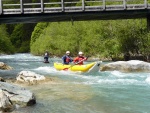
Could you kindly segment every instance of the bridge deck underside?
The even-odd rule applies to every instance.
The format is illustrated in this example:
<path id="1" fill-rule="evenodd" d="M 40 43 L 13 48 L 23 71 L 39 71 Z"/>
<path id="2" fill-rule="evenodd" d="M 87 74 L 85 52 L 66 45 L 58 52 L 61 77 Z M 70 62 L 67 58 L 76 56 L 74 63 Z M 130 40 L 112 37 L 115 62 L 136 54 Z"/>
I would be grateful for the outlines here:
<path id="1" fill-rule="evenodd" d="M 46 22 L 52 22 L 69 21 L 79 21 L 96 20 L 108 20 L 125 19 L 132 19 L 141 18 L 145 18 L 150 14 L 150 10 L 148 9 L 141 9 L 139 10 L 131 10 L 113 11 L 95 11 L 77 12 L 68 12 L 50 13 L 46 13 L 28 14 L 16 14 L 0 15 L 0 23 L 5 23 L 9 24 L 14 23 L 29 23 Z"/>

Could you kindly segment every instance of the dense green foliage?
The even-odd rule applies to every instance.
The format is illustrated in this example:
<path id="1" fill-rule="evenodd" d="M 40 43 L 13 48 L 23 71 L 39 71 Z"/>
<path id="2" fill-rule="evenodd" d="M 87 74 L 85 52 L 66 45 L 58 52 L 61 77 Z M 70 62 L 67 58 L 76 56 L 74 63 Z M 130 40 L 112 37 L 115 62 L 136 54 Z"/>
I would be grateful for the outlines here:
<path id="1" fill-rule="evenodd" d="M 47 27 L 48 23 L 38 23 L 35 28 L 34 31 L 36 32 L 32 32 L 32 35 L 31 38 L 32 36 L 31 41 L 30 45 L 32 46 L 32 45 L 36 40 L 42 33 L 43 29 L 45 29 Z"/>
<path id="2" fill-rule="evenodd" d="M 9 36 L 6 30 L 6 26 L 4 25 L 0 25 L 0 53 L 13 53 L 14 49 L 14 48 L 9 38 Z"/>
<path id="3" fill-rule="evenodd" d="M 82 51 L 87 55 L 97 56 L 102 57 L 118 57 L 119 55 L 123 55 L 123 53 L 128 52 L 132 53 L 133 54 L 140 54 L 138 53 L 149 54 L 150 50 L 146 49 L 150 46 L 150 41 L 149 36 L 150 36 L 146 29 L 146 20 L 116 20 L 112 21 L 97 21 L 79 22 L 75 22 L 74 21 L 73 26 L 71 22 L 51 23 L 48 24 L 48 25 L 44 30 L 42 26 L 46 23 L 41 23 L 36 26 L 34 31 L 33 34 L 39 33 L 39 30 L 41 35 L 36 36 L 32 35 L 31 40 L 31 53 L 36 55 L 41 54 L 46 50 L 50 51 L 53 54 L 60 56 L 64 54 L 66 50 L 70 50 L 71 51 L 73 56 L 76 55 L 78 51 Z M 41 26 L 41 30 L 40 30 L 40 26 Z"/>
<path id="4" fill-rule="evenodd" d="M 15 52 L 29 52 L 30 48 L 30 44 L 31 34 L 34 28 L 35 24 L 16 24 L 10 36 L 10 39 L 13 44 L 15 48 Z"/>
<path id="5" fill-rule="evenodd" d="M 12 53 L 16 52 L 14 53 L 20 52 L 18 53 L 26 52 L 30 52 L 30 41 L 32 32 L 36 24 L 9 24 L 7 25 L 0 25 L 0 53 Z"/>

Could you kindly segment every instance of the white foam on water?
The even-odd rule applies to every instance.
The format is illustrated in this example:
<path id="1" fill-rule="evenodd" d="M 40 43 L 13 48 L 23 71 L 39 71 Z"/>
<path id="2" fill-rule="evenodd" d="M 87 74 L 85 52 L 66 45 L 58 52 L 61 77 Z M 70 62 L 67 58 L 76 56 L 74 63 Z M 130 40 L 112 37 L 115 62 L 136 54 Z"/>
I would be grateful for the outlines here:
<path id="1" fill-rule="evenodd" d="M 144 84 L 142 82 L 134 79 L 112 79 L 114 80 L 110 79 L 100 79 L 98 80 L 94 79 L 96 80 L 91 80 L 83 82 L 83 84 L 90 85 L 95 84 L 99 85 L 97 84 L 102 85 L 131 85 L 140 84 Z"/>
<path id="2" fill-rule="evenodd" d="M 22 66 L 26 65 L 30 65 L 27 63 L 18 63 L 18 65 Z"/>
<path id="3" fill-rule="evenodd" d="M 122 77 L 122 73 L 118 71 L 112 71 L 111 74 L 118 77 Z"/>
<path id="4" fill-rule="evenodd" d="M 122 78 L 131 76 L 131 74 L 119 72 L 120 71 L 111 71 L 111 73 L 110 71 L 111 75 L 116 76 L 114 77 Z"/>
<path id="5" fill-rule="evenodd" d="M 150 84 L 150 73 L 145 80 L 146 83 Z"/>
<path id="6" fill-rule="evenodd" d="M 15 56 L 9 55 L 2 55 L 1 57 L 0 55 L 0 59 L 11 59 L 15 58 Z"/>
<path id="7" fill-rule="evenodd" d="M 34 56 L 30 54 L 26 53 L 28 54 L 20 54 L 8 55 L 4 55 L 0 56 L 0 59 L 15 59 L 12 61 L 41 61 L 44 59 L 40 56 Z"/>
<path id="8" fill-rule="evenodd" d="M 145 81 L 150 84 L 150 77 L 146 78 L 146 80 Z"/>
<path id="9" fill-rule="evenodd" d="M 101 79 L 97 81 L 99 82 L 97 83 L 102 84 L 119 84 L 126 85 L 137 84 L 141 84 L 141 82 L 137 80 L 133 79 L 118 79 L 110 80 L 112 79 L 107 79 L 103 80 L 105 79 Z"/>
<path id="10" fill-rule="evenodd" d="M 144 85 L 145 83 L 145 77 L 147 76 L 137 73 L 139 74 L 135 73 L 124 73 L 117 71 L 112 71 L 108 76 L 102 75 L 104 76 L 81 76 L 85 81 L 84 80 L 83 84 L 90 85 L 90 84 L 93 85 L 91 84 L 108 85 L 106 84 L 111 85 Z"/>
<path id="11" fill-rule="evenodd" d="M 76 73 L 70 71 L 66 71 L 62 70 L 61 71 L 57 70 L 53 67 L 49 66 L 43 66 L 39 67 L 33 70 L 40 72 L 41 74 L 41 72 L 49 74 L 62 75 L 76 75 Z"/>
<path id="12" fill-rule="evenodd" d="M 132 65 L 137 65 L 143 62 L 144 61 L 136 60 L 131 60 L 126 62 Z"/>
<path id="13" fill-rule="evenodd" d="M 118 78 L 132 78 L 136 79 L 141 78 L 141 79 L 146 77 L 146 75 L 145 74 L 137 73 L 125 73 L 117 71 L 112 71 L 111 70 L 110 75 Z"/>
<path id="14" fill-rule="evenodd" d="M 54 68 L 49 66 L 43 66 L 33 69 L 34 70 L 42 72 L 45 72 L 50 73 L 55 72 Z"/>

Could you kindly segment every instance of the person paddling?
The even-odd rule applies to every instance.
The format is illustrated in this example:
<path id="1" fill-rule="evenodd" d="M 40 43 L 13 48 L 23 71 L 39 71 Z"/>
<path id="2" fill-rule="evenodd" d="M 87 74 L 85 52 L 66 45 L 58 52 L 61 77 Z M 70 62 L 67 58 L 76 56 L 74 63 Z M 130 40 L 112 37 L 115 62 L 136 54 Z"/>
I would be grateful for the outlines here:
<path id="1" fill-rule="evenodd" d="M 74 63 L 79 65 L 83 65 L 83 61 L 87 60 L 88 58 L 89 57 L 84 57 L 83 54 L 84 53 L 80 51 L 78 54 L 78 55 L 73 61 Z"/>
<path id="2" fill-rule="evenodd" d="M 63 64 L 68 65 L 69 65 L 69 63 L 73 61 L 71 57 L 70 56 L 70 51 L 66 51 L 66 56 L 65 54 L 62 58 L 63 62 Z"/>
<path id="3" fill-rule="evenodd" d="M 44 55 L 44 63 L 49 63 L 48 58 L 49 60 L 49 54 L 47 50 L 46 51 Z"/>

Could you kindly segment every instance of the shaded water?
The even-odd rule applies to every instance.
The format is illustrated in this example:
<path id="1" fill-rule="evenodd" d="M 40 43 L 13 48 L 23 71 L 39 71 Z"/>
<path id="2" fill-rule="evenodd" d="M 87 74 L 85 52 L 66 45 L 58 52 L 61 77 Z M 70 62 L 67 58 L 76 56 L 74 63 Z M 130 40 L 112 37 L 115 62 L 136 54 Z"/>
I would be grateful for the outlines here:
<path id="1" fill-rule="evenodd" d="M 14 55 L 10 55 L 0 56 L 0 60 L 15 68 L 11 71 L 6 71 L 0 70 L 0 75 L 5 78 L 9 78 L 16 77 L 18 72 L 23 71 L 21 70 L 33 71 L 39 74 L 41 74 L 54 79 L 53 83 L 49 82 L 43 84 L 39 84 L 31 86 L 27 86 L 25 87 L 35 93 L 37 102 L 35 106 L 18 109 L 13 113 L 150 113 L 150 73 L 122 73 L 117 71 L 103 72 L 99 72 L 91 74 L 83 74 L 60 71 L 55 70 L 52 62 L 61 62 L 61 59 L 57 58 L 50 58 L 51 64 L 43 64 L 43 57 L 39 57 L 28 54 L 16 54 Z"/>

